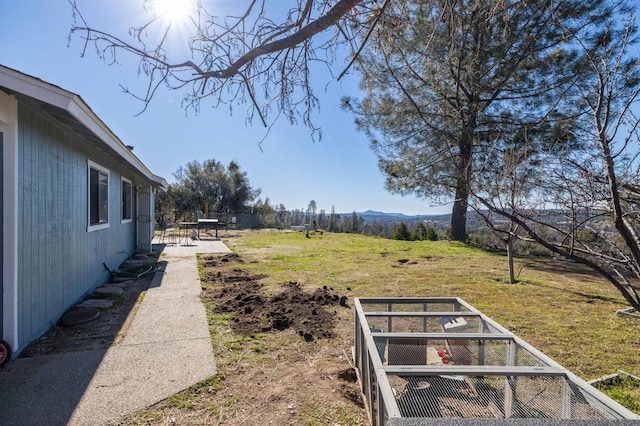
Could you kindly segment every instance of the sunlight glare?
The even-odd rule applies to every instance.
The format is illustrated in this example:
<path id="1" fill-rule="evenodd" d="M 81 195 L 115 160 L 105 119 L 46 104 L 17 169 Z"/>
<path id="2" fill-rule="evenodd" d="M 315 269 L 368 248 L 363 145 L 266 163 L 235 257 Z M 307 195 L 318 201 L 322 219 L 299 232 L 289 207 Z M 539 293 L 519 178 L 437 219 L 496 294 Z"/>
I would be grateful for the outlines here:
<path id="1" fill-rule="evenodd" d="M 170 21 L 185 21 L 195 8 L 195 0 L 153 0 L 152 2 L 156 15 Z"/>

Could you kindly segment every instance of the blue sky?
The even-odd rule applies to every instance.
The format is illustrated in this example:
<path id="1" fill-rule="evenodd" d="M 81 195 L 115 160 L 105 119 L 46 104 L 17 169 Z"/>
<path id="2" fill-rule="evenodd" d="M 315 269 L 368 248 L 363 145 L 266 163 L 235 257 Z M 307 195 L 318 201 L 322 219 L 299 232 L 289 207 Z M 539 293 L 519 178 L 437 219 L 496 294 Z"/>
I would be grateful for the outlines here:
<path id="1" fill-rule="evenodd" d="M 314 118 L 316 125 L 322 128 L 323 138 L 314 143 L 307 128 L 301 125 L 293 126 L 283 121 L 274 127 L 260 148 L 257 143 L 263 138 L 265 130 L 256 119 L 252 126 L 246 125 L 244 111 L 236 105 L 232 116 L 227 107 L 215 109 L 204 101 L 199 114 L 188 113 L 180 106 L 184 93 L 161 90 L 146 111 L 139 116 L 143 104 L 121 91 L 120 84 L 134 90 L 140 90 L 146 83 L 144 76 L 138 78 L 137 59 L 121 56 L 119 65 L 107 65 L 92 52 L 81 58 L 82 42 L 76 35 L 68 46 L 69 29 L 72 24 L 71 8 L 66 0 L 2 0 L 0 8 L 3 23 L 0 35 L 0 63 L 64 88 L 81 96 L 85 101 L 124 143 L 135 147 L 134 152 L 153 172 L 173 183 L 173 173 L 182 165 L 194 160 L 214 159 L 226 164 L 233 160 L 246 172 L 252 186 L 262 190 L 261 198 L 269 198 L 273 205 L 283 204 L 289 209 L 306 209 L 312 199 L 320 210 L 343 212 L 373 210 L 411 214 L 436 214 L 449 212 L 450 206 L 431 207 L 429 203 L 414 196 L 392 195 L 384 189 L 384 178 L 377 166 L 377 159 L 364 135 L 356 131 L 352 116 L 340 109 L 339 102 L 342 94 L 356 94 L 357 80 L 352 76 L 341 82 L 332 81 L 326 76 L 318 76 L 315 91 L 321 102 L 320 111 Z M 143 22 L 142 0 L 76 0 L 86 19 L 97 28 L 124 37 L 129 27 Z M 217 5 L 231 0 L 207 0 L 209 11 Z M 177 49 L 176 61 L 188 59 L 186 48 L 184 55 Z"/>

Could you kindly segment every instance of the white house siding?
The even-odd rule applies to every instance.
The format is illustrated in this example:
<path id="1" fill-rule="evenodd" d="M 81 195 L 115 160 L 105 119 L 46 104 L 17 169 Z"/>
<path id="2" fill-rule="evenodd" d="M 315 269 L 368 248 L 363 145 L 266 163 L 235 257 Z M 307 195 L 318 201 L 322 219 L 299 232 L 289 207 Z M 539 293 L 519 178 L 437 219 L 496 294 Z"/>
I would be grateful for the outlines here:
<path id="1" fill-rule="evenodd" d="M 59 319 L 64 312 L 96 287 L 106 282 L 109 276 L 102 262 L 114 269 L 136 248 L 135 222 L 121 224 L 120 217 L 121 200 L 120 181 L 123 174 L 135 184 L 136 177 L 127 174 L 120 163 L 109 159 L 100 151 L 90 147 L 69 128 L 61 125 L 38 108 L 37 104 L 21 102 L 19 107 L 18 150 L 18 197 L 20 216 L 18 222 L 18 334 L 19 352 L 29 342 L 38 337 Z M 87 198 L 88 194 L 88 159 L 109 169 L 109 228 L 88 232 Z"/>

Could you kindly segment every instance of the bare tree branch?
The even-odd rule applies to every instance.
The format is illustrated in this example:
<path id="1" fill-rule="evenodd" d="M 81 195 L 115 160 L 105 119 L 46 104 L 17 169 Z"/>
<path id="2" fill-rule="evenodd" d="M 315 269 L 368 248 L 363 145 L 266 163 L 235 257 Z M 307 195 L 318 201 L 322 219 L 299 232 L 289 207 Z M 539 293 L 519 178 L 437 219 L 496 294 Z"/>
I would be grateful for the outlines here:
<path id="1" fill-rule="evenodd" d="M 309 76 L 309 65 L 314 62 L 329 65 L 335 60 L 338 43 L 350 42 L 365 27 L 357 21 L 366 19 L 353 11 L 355 6 L 361 4 L 363 9 L 377 9 L 376 0 L 297 0 L 297 6 L 289 9 L 283 21 L 272 21 L 267 12 L 267 0 L 248 0 L 237 15 L 221 18 L 211 15 L 198 2 L 198 12 L 191 17 L 193 33 L 183 52 L 189 52 L 191 58 L 174 61 L 176 47 L 168 49 L 172 25 L 154 15 L 144 24 L 129 29 L 129 39 L 91 26 L 80 11 L 79 0 L 68 0 L 71 6 L 74 22 L 69 35 L 69 43 L 76 34 L 83 42 L 81 53 L 84 57 L 93 46 L 98 56 L 108 64 L 117 63 L 122 52 L 140 59 L 139 72 L 147 75 L 149 81 L 143 93 L 135 94 L 123 85 L 123 90 L 142 102 L 144 112 L 161 85 L 171 90 L 182 89 L 189 84 L 192 90 L 184 96 L 183 106 L 199 111 L 201 99 L 210 98 L 214 106 L 250 103 L 246 118 L 250 122 L 256 111 L 261 122 L 265 127 L 276 122 L 266 116 L 275 111 L 274 118 L 286 116 L 292 124 L 300 120 L 310 129 L 312 138 L 321 135 L 320 129 L 312 124 L 312 111 L 318 108 L 318 101 L 313 94 Z M 347 39 L 338 39 L 340 19 L 349 22 Z M 144 0 L 146 13 L 155 13 L 151 0 Z M 332 28 L 327 37 L 316 37 L 319 33 Z M 268 5 L 276 11 L 284 7 Z"/>

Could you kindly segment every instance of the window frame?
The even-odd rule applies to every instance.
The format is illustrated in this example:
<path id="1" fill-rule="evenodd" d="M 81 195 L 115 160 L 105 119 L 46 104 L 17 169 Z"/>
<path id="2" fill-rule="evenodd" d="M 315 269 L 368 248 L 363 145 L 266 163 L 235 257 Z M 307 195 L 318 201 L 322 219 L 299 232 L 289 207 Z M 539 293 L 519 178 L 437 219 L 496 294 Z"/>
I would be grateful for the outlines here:
<path id="1" fill-rule="evenodd" d="M 133 184 L 131 180 L 121 176 L 121 206 L 120 211 L 121 223 L 131 223 L 133 220 Z M 128 184 L 128 190 L 125 194 L 125 188 Z M 128 212 L 125 210 L 128 204 Z M 129 213 L 127 218 L 126 213 Z"/>
<path id="2" fill-rule="evenodd" d="M 110 227 L 109 208 L 109 196 L 110 190 L 109 186 L 110 178 L 110 170 L 88 159 L 87 164 L 87 231 L 90 232 L 108 228 Z M 96 171 L 98 174 L 98 204 L 100 204 L 100 196 L 105 191 L 106 200 L 106 210 L 102 212 L 106 213 L 106 220 L 101 222 L 100 215 L 100 208 L 98 212 L 99 221 L 92 224 L 92 171 Z M 104 175 L 106 178 L 106 190 L 104 191 L 100 191 L 100 175 Z"/>

